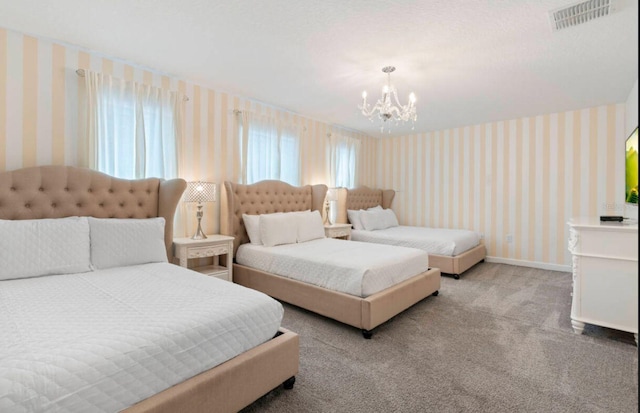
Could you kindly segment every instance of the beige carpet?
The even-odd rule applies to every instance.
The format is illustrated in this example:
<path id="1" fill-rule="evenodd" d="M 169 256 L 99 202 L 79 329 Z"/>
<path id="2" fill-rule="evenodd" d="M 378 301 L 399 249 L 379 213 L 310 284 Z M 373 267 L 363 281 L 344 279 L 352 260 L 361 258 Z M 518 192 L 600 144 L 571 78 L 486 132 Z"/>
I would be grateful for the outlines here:
<path id="1" fill-rule="evenodd" d="M 498 264 L 482 263 L 465 273 L 459 281 L 444 276 L 439 296 L 426 299 L 376 329 L 371 340 L 364 340 L 359 330 L 286 304 L 283 326 L 298 333 L 301 339 L 300 370 L 293 390 L 276 389 L 246 408 L 243 412 L 603 412 L 638 412 L 638 355 L 632 334 L 587 325 L 583 335 L 575 335 L 570 326 L 571 274 Z"/>

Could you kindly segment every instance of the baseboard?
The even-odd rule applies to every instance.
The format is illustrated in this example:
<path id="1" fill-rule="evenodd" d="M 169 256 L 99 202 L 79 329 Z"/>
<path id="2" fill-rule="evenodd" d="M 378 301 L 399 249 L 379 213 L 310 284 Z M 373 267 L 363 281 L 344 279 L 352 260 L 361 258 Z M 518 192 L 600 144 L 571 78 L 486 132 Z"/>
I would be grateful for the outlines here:
<path id="1" fill-rule="evenodd" d="M 507 264 L 511 265 L 542 269 L 547 270 L 566 272 L 572 272 L 571 266 L 567 265 L 563 265 L 548 263 L 529 261 L 512 259 L 497 257 L 486 256 L 485 259 L 486 262 Z"/>

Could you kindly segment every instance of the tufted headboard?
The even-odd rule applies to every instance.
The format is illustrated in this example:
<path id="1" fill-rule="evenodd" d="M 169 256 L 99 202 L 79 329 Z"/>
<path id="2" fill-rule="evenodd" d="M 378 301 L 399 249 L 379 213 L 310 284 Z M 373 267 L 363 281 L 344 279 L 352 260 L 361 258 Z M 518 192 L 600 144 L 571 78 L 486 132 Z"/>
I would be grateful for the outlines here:
<path id="1" fill-rule="evenodd" d="M 371 189 L 371 188 L 365 186 L 361 186 L 354 189 L 348 189 L 347 194 L 346 205 L 347 209 L 354 210 L 365 209 L 379 205 L 386 209 L 390 207 L 395 194 L 394 190 Z"/>
<path id="2" fill-rule="evenodd" d="M 135 180 L 118 179 L 90 169 L 67 166 L 38 166 L 0 173 L 0 219 L 12 220 L 58 218 L 72 216 L 90 216 L 98 218 L 138 218 L 165 217 L 165 242 L 169 262 L 172 257 L 173 219 L 176 208 L 187 183 L 181 179 L 165 180 L 154 178 Z"/>
<path id="3" fill-rule="evenodd" d="M 255 215 L 279 212 L 289 212 L 309 210 L 317 210 L 321 212 L 327 190 L 327 185 L 308 185 L 296 187 L 281 181 L 273 180 L 265 180 L 249 185 L 239 184 L 227 181 L 225 182 L 221 196 L 221 234 L 234 236 L 234 256 L 239 246 L 244 243 L 248 244 L 249 240 L 241 214 Z"/>

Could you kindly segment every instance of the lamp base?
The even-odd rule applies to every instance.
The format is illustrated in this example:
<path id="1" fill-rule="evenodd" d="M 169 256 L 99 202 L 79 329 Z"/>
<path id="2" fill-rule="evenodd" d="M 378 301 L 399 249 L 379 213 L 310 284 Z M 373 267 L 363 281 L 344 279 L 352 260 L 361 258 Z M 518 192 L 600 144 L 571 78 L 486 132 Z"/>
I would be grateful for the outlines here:
<path id="1" fill-rule="evenodd" d="M 190 239 L 197 240 L 207 239 L 207 237 L 202 230 L 201 225 L 201 221 L 203 214 L 202 210 L 202 206 L 200 203 L 198 206 L 198 210 L 196 215 L 197 217 L 198 225 L 196 233 Z"/>

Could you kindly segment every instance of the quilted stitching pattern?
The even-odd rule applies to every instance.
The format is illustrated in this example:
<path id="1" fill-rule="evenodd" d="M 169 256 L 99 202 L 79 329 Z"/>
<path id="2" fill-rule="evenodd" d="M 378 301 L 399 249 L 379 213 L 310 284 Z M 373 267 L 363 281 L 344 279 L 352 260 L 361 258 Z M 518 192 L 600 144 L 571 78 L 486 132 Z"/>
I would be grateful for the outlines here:
<path id="1" fill-rule="evenodd" d="M 2 266 L 0 270 L 0 280 L 34 277 L 51 274 L 73 273 L 90 271 L 89 242 L 89 225 L 86 217 L 70 217 L 61 219 L 25 220 L 20 221 L 0 220 L 0 262 Z"/>
<path id="2" fill-rule="evenodd" d="M 88 218 L 91 231 L 91 261 L 95 268 L 101 269 L 157 262 L 167 262 L 167 256 L 165 251 L 164 236 L 165 218 L 135 219 L 104 219 Z"/>
<path id="3" fill-rule="evenodd" d="M 270 247 L 242 244 L 238 250 L 236 261 L 240 264 L 329 289 L 361 297 L 366 297 L 428 270 L 428 253 L 413 248 L 393 247 L 386 245 L 331 239 L 318 239 L 307 242 Z"/>
<path id="4" fill-rule="evenodd" d="M 83 274 L 50 276 L 33 279 L 3 281 L 0 292 L 0 412 L 111 412 L 118 411 L 227 360 L 273 337 L 282 321 L 283 309 L 278 302 L 261 293 L 167 263 L 156 263 L 144 265 L 103 270 Z"/>

